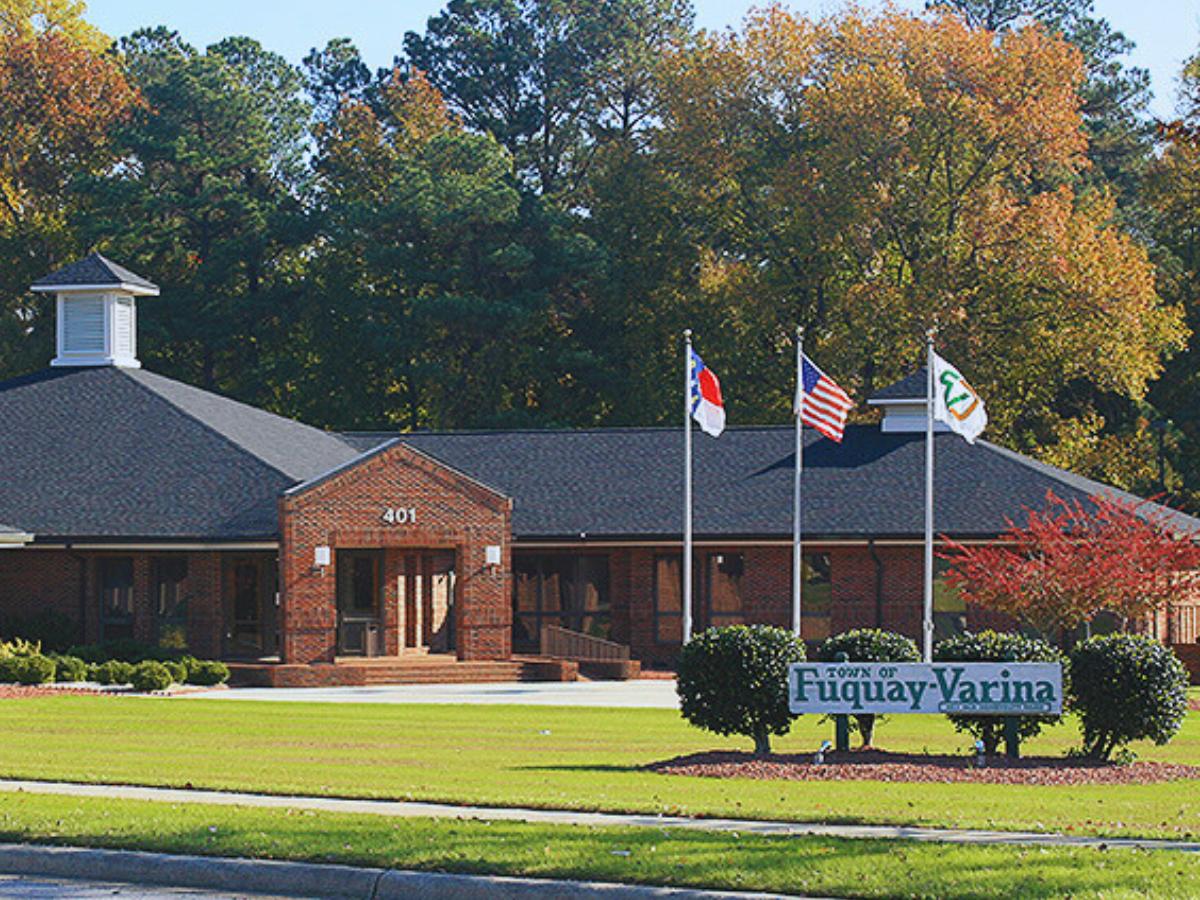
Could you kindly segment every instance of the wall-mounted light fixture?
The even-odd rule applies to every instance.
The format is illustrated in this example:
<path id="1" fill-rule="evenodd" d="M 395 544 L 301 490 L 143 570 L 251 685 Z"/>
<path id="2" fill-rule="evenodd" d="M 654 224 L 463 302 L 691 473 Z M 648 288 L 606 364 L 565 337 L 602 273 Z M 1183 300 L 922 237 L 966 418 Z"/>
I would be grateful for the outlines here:
<path id="1" fill-rule="evenodd" d="M 499 567 L 502 562 L 502 549 L 500 545 L 486 545 L 485 550 L 485 564 L 490 567 Z"/>
<path id="2" fill-rule="evenodd" d="M 328 545 L 315 546 L 314 555 L 314 572 L 324 575 L 327 568 L 331 563 L 331 549 Z"/>

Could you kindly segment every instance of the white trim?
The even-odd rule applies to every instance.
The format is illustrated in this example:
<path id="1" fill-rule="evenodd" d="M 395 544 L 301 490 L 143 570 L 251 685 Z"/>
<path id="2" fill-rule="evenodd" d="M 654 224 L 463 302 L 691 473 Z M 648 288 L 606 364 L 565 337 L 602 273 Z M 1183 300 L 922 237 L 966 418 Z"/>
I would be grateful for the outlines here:
<path id="1" fill-rule="evenodd" d="M 69 293 L 121 292 L 136 296 L 159 296 L 160 292 L 158 288 L 121 282 L 122 283 L 94 284 L 40 285 L 31 286 L 30 291 L 40 293 L 54 293 L 58 294 Z"/>

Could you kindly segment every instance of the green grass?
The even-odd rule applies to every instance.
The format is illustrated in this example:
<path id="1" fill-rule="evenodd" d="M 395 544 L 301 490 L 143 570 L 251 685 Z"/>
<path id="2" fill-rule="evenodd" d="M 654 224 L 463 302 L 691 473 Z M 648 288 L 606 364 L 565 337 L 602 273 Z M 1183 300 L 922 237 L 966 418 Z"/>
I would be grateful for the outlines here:
<path id="1" fill-rule="evenodd" d="M 1200 810 L 1194 781 L 1140 786 L 1045 787 L 837 782 L 811 783 L 697 779 L 642 772 L 645 763 L 699 750 L 748 746 L 747 741 L 722 739 L 688 727 L 674 711 L 544 707 L 278 703 L 65 696 L 0 702 L 0 777 L 232 789 L 264 792 L 425 800 L 464 803 L 856 823 L 868 822 L 1200 839 Z M 970 742 L 935 716 L 897 716 L 880 726 L 876 743 L 893 750 L 967 751 Z M 1177 739 L 1167 747 L 1137 746 L 1144 758 L 1200 763 L 1200 714 L 1191 715 Z M 775 749 L 810 752 L 832 730 L 807 715 Z M 1029 753 L 1060 753 L 1079 742 L 1076 726 L 1067 723 L 1032 743 Z"/>
<path id="2" fill-rule="evenodd" d="M 322 862 L 429 870 L 633 882 L 649 884 L 804 893 L 841 897 L 1086 898 L 1180 897 L 1200 895 L 1200 859 L 1182 852 L 955 846 L 866 840 L 709 834 L 681 830 L 571 827 L 421 819 L 394 820 L 371 816 L 11 794 L 0 807 L 0 840 Z"/>

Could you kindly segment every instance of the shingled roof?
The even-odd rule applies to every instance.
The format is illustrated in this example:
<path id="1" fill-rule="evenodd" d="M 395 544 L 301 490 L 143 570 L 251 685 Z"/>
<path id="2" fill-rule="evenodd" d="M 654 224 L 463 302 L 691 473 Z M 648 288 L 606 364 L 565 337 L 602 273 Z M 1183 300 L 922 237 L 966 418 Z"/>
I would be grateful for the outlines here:
<path id="1" fill-rule="evenodd" d="M 343 435 L 362 450 L 394 437 L 514 497 L 514 535 L 523 540 L 559 540 L 676 537 L 682 532 L 682 437 L 679 428 Z M 923 532 L 924 435 L 881 432 L 877 425 L 849 426 L 840 446 L 806 430 L 803 484 L 803 530 L 811 538 L 915 538 Z M 694 527 L 698 538 L 743 537 L 788 538 L 792 530 L 793 429 L 781 427 L 730 428 L 717 440 L 697 434 L 694 444 Z M 1066 499 L 1082 499 L 1101 492 L 1132 499 L 1129 495 L 984 442 L 971 446 L 953 433 L 936 435 L 936 531 L 964 538 L 995 536 L 1028 508 L 1043 508 L 1049 490 Z M 1200 533 L 1200 520 L 1159 507 L 1179 532 Z"/>
<path id="2" fill-rule="evenodd" d="M 876 403 L 880 401 L 911 400 L 921 400 L 925 398 L 927 393 L 927 370 L 924 366 L 910 375 L 878 391 L 869 398 L 869 403 Z"/>
<path id="3" fill-rule="evenodd" d="M 34 290 L 77 285 L 117 286 L 128 285 L 143 288 L 157 292 L 157 285 L 105 257 L 96 251 L 79 260 L 71 263 L 37 280 L 32 286 Z"/>
<path id="4" fill-rule="evenodd" d="M 0 520 L 44 540 L 74 538 L 235 540 L 275 538 L 278 531 L 276 504 L 281 491 L 358 455 L 336 436 L 145 371 L 108 367 L 52 369 L 0 383 L 0 459 L 5 477 L 0 481 Z"/>
<path id="5" fill-rule="evenodd" d="M 284 491 L 346 465 L 386 441 L 397 439 L 514 499 L 514 534 L 520 540 L 677 539 L 682 529 L 682 442 L 679 428 L 654 428 L 483 432 L 331 434 L 143 370 L 86 367 L 54 369 L 0 383 L 0 522 L 44 541 L 71 539 L 232 541 L 277 539 L 277 500 Z M 805 433 L 804 530 L 812 539 L 916 538 L 923 528 L 923 434 L 883 433 L 877 425 L 850 426 L 841 445 Z M 695 527 L 698 538 L 785 538 L 790 536 L 794 433 L 789 426 L 732 428 L 717 440 L 698 433 L 695 442 Z M 969 445 L 951 433 L 937 437 L 937 531 L 961 537 L 994 537 L 1027 508 L 1041 508 L 1049 489 L 1068 500 L 1105 492 L 1128 498 L 1120 492 L 984 442 Z M 1200 520 L 1164 509 L 1176 531 L 1200 534 Z"/>

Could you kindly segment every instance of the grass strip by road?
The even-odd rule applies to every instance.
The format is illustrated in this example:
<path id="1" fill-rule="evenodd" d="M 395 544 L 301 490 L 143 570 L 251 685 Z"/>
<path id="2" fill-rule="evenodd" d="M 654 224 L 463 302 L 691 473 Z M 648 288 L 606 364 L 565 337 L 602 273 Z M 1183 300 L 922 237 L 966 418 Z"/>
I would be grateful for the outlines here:
<path id="1" fill-rule="evenodd" d="M 1192 839 L 1200 838 L 1200 805 L 1195 800 L 1197 783 L 1061 787 L 971 784 L 902 784 L 871 782 L 785 782 L 705 779 L 654 774 L 643 769 L 645 763 L 709 749 L 748 748 L 746 741 L 724 739 L 692 729 L 671 710 L 251 702 L 65 696 L 0 702 L 0 777 L 238 790 L 270 793 L 418 800 L 453 803 L 786 820 L 1020 830 Z M 894 716 L 880 727 L 876 742 L 890 751 L 968 752 L 970 742 L 937 716 Z M 1167 747 L 1136 746 L 1143 758 L 1200 764 L 1200 714 L 1191 714 L 1177 739 Z M 811 752 L 831 729 L 806 715 L 776 747 L 781 752 Z M 1061 754 L 1080 741 L 1076 724 L 1062 724 L 1028 746 L 1029 753 Z"/>
<path id="2" fill-rule="evenodd" d="M 650 828 L 595 828 L 420 819 L 382 821 L 373 816 L 32 795 L 6 795 L 0 811 L 0 841 L 38 843 L 466 873 L 626 882 L 670 886 L 752 890 L 845 897 L 1047 898 L 1179 897 L 1200 895 L 1200 858 L 1176 852 L 940 845 L 910 842 L 717 834 Z"/>

